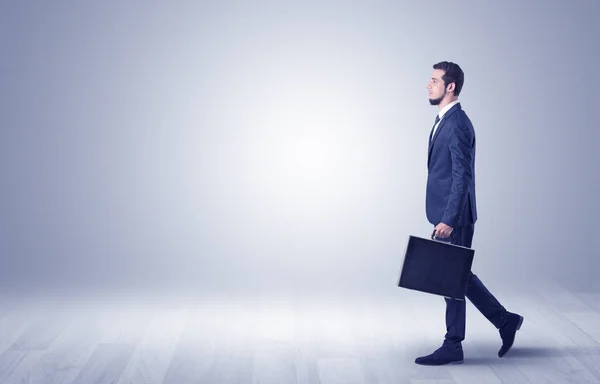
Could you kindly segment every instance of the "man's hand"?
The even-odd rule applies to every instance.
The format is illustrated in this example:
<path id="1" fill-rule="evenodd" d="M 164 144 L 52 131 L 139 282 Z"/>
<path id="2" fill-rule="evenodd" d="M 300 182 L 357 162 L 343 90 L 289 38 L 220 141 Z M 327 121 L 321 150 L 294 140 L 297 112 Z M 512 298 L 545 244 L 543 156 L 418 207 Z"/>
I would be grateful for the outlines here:
<path id="1" fill-rule="evenodd" d="M 443 223 L 439 223 L 435 228 L 435 237 L 440 238 L 449 238 L 453 230 L 453 228 Z"/>

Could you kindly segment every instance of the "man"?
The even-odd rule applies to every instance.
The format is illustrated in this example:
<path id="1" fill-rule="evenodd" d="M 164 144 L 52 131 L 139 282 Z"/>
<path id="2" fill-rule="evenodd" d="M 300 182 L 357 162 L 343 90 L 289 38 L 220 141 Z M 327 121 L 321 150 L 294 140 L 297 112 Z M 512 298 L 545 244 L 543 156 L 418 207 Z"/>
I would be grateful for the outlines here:
<path id="1" fill-rule="evenodd" d="M 432 77 L 427 85 L 430 104 L 438 106 L 439 112 L 429 138 L 428 175 L 426 194 L 426 212 L 428 220 L 434 227 L 434 236 L 440 240 L 471 248 L 477 214 L 475 188 L 475 132 L 470 120 L 462 109 L 458 100 L 464 81 L 464 73 L 456 63 L 444 61 L 434 65 Z M 522 316 L 507 311 L 487 289 L 475 274 L 470 273 L 466 296 L 483 315 L 499 330 L 502 345 L 498 353 L 499 357 L 503 357 L 513 344 L 516 332 L 524 321 Z M 465 339 L 466 301 L 446 298 L 446 331 L 445 339 L 441 347 L 429 355 L 417 358 L 415 362 L 422 365 L 440 365 L 463 362 L 463 352 L 461 342 Z"/>

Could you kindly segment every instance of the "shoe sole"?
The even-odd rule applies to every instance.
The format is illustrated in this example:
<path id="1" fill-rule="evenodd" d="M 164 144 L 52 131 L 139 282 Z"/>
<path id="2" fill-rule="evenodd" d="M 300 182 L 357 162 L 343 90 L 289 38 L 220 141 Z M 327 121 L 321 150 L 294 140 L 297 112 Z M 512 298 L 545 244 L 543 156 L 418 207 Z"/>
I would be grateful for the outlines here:
<path id="1" fill-rule="evenodd" d="M 451 364 L 461 364 L 465 361 L 464 360 L 461 360 L 457 361 L 452 361 L 447 363 L 441 364 L 430 364 L 418 363 L 414 362 L 418 365 L 425 366 L 441 366 Z"/>

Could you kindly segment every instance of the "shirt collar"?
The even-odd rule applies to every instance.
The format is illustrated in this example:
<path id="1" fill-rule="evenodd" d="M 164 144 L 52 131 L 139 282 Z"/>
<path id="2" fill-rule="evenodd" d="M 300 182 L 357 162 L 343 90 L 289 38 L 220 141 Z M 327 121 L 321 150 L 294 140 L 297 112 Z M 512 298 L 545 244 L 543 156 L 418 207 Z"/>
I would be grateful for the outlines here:
<path id="1" fill-rule="evenodd" d="M 459 100 L 455 100 L 447 105 L 440 111 L 438 115 L 440 119 L 441 120 L 447 111 L 455 105 L 459 103 Z"/>

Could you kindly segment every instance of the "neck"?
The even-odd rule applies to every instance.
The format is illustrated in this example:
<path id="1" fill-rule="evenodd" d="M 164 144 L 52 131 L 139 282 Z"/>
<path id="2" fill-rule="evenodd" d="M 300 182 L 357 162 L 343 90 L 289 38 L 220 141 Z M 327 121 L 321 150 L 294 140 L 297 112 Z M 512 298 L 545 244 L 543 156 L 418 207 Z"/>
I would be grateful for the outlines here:
<path id="1" fill-rule="evenodd" d="M 451 97 L 445 98 L 438 104 L 438 108 L 440 111 L 444 108 L 449 104 L 459 99 L 458 98 L 457 96 L 453 96 Z"/>

